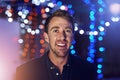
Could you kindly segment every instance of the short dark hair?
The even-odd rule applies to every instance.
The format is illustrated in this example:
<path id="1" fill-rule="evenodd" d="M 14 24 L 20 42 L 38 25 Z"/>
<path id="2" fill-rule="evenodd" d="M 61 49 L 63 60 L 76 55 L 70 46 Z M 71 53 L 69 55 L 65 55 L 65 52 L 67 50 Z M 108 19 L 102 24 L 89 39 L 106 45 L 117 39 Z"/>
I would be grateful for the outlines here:
<path id="1" fill-rule="evenodd" d="M 45 26 L 45 32 L 48 33 L 48 26 L 50 22 L 53 17 L 61 17 L 69 21 L 72 25 L 73 30 L 74 32 L 74 21 L 73 17 L 69 14 L 69 12 L 65 10 L 59 10 L 61 9 L 57 10 L 51 15 L 47 18 L 44 26 Z"/>

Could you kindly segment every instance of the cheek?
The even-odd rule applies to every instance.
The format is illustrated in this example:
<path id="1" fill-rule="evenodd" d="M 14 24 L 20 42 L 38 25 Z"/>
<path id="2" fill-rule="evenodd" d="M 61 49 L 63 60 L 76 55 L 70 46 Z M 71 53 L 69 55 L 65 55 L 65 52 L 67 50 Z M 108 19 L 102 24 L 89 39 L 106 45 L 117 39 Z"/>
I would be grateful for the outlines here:
<path id="1" fill-rule="evenodd" d="M 73 36 L 69 36 L 68 39 L 71 43 L 73 40 Z"/>
<path id="2" fill-rule="evenodd" d="M 54 42 L 56 37 L 52 35 L 50 37 L 49 35 L 49 40 L 52 44 Z"/>

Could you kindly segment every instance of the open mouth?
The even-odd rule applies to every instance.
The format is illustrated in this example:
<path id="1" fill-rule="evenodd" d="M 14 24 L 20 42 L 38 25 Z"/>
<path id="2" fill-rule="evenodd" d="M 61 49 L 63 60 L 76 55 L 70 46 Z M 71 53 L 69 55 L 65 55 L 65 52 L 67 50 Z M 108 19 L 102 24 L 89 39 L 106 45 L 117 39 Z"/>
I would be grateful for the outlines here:
<path id="1" fill-rule="evenodd" d="M 66 45 L 64 44 L 56 44 L 59 46 L 64 47 Z"/>
<path id="2" fill-rule="evenodd" d="M 66 49 L 66 44 L 60 43 L 58 43 L 57 46 L 59 49 Z"/>

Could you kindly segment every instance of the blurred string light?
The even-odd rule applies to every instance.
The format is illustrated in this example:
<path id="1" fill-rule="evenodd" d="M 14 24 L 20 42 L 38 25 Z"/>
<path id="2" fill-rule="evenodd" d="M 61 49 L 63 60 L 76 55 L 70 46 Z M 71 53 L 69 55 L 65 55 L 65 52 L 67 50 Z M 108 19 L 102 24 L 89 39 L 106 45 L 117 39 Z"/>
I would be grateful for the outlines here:
<path id="1" fill-rule="evenodd" d="M 110 22 L 105 22 L 105 26 L 108 27 L 110 26 Z"/>
<path id="2" fill-rule="evenodd" d="M 36 4 L 34 5 L 39 6 L 40 4 L 45 2 L 45 0 L 32 0 L 32 4 Z"/>
<path id="3" fill-rule="evenodd" d="M 101 45 L 98 46 L 98 53 L 97 51 L 96 53 L 97 49 L 95 48 L 97 39 L 99 44 L 100 42 L 100 45 L 103 40 L 103 38 L 105 34 L 105 29 L 104 27 L 105 23 L 107 27 L 108 26 L 111 24 L 108 22 L 104 23 L 106 22 L 104 21 L 102 16 L 104 16 L 103 13 L 104 15 L 104 10 L 106 6 L 103 0 L 97 0 L 97 4 L 92 3 L 91 0 L 83 0 L 89 7 L 90 5 L 89 19 L 90 17 L 90 26 L 89 24 L 90 31 L 87 31 L 87 33 L 89 36 L 90 46 L 89 44 L 88 51 L 89 49 L 88 54 L 87 61 L 91 62 L 92 63 L 97 63 L 97 69 L 98 77 L 97 75 L 98 79 L 98 80 L 102 80 L 103 76 L 102 67 L 103 67 L 102 62 L 103 62 L 103 58 L 101 54 L 102 53 L 105 51 L 105 48 Z M 99 16 L 99 20 L 98 23 L 95 22 L 97 22 L 96 19 L 96 14 L 99 14 L 100 18 Z M 96 54 L 97 55 L 101 55 L 96 59 L 95 58 Z M 97 27 L 96 23 L 97 24 L 99 25 Z M 95 7 L 98 6 L 97 8 Z"/>
<path id="4" fill-rule="evenodd" d="M 78 31 L 78 24 L 76 23 L 74 23 L 74 31 Z"/>
<path id="5" fill-rule="evenodd" d="M 120 20 L 120 4 L 118 3 L 114 3 L 110 4 L 110 8 L 109 6 L 110 11 L 112 14 L 111 18 L 110 18 L 112 22 L 119 22 Z"/>
<path id="6" fill-rule="evenodd" d="M 89 27 L 91 31 L 88 31 L 89 39 L 90 43 L 88 49 L 89 50 L 88 53 L 87 61 L 91 62 L 92 63 L 96 62 L 94 61 L 94 57 L 92 56 L 95 56 L 95 52 L 97 52 L 92 50 L 95 50 L 95 45 L 94 47 L 95 43 L 95 37 L 94 33 L 95 29 L 95 22 L 96 20 L 95 15 L 96 13 L 95 4 L 93 4 L 90 0 L 86 0 L 84 1 L 89 7 L 90 5 L 89 19 L 90 17 L 90 23 Z"/>
<path id="7" fill-rule="evenodd" d="M 119 22 L 120 21 L 120 17 L 118 16 L 114 17 L 111 17 L 111 20 L 114 22 Z"/>
<path id="8" fill-rule="evenodd" d="M 111 15 L 110 20 L 113 22 L 117 22 L 115 23 L 120 22 L 120 4 L 118 3 L 112 3 L 111 5 L 110 3 L 109 9 L 111 13 Z M 110 23 L 112 22 L 108 21 L 104 23 L 106 27 L 108 27 L 112 24 Z"/>
<path id="9" fill-rule="evenodd" d="M 85 31 L 83 30 L 79 30 L 80 35 L 81 34 L 84 34 Z"/>
<path id="10" fill-rule="evenodd" d="M 11 6 L 12 5 L 7 5 L 7 10 L 6 8 L 5 14 L 6 14 L 8 18 L 8 22 L 13 22 L 13 17 L 12 19 L 13 14 L 13 10 Z"/>
<path id="11" fill-rule="evenodd" d="M 51 13 L 52 12 L 57 9 L 65 10 L 69 11 L 69 12 L 72 16 L 74 13 L 73 9 L 72 11 L 72 6 L 71 4 L 65 5 L 63 5 L 62 1 L 55 1 L 54 3 L 48 0 L 32 0 L 31 4 L 35 4 L 36 6 L 35 10 L 33 6 L 34 11 L 32 11 L 32 7 L 31 7 L 24 5 L 19 5 L 17 9 L 18 9 L 18 13 L 17 13 L 19 17 L 20 25 L 21 31 L 20 29 L 21 37 L 18 41 L 22 46 L 23 51 L 22 56 L 25 58 L 30 57 L 30 59 L 35 57 L 36 56 L 40 56 L 44 54 L 46 45 L 44 40 L 43 38 L 44 26 L 45 20 Z M 73 40 L 72 45 L 70 49 L 70 53 L 72 54 L 75 54 L 76 52 L 74 48 L 75 40 L 74 42 Z M 34 25 L 38 22 L 36 22 L 36 18 L 39 14 L 40 16 L 40 21 L 41 21 L 39 25 L 38 26 Z M 26 1 L 29 2 L 31 1 Z M 39 45 L 38 43 L 39 41 Z M 40 38 L 37 38 L 38 37 Z"/>
<path id="12" fill-rule="evenodd" d="M 98 0 L 99 7 L 99 11 L 98 9 L 100 16 L 101 14 L 99 23 L 98 27 L 99 33 L 98 37 L 97 37 L 100 44 L 101 44 L 104 38 L 105 34 L 105 30 L 104 25 L 105 27 L 105 22 L 102 16 L 104 16 L 104 10 L 106 7 L 106 6 L 103 0 Z M 97 67 L 98 79 L 102 79 L 103 77 L 103 70 L 102 72 L 103 64 L 102 66 L 103 62 L 102 64 L 103 60 L 102 53 L 106 52 L 105 51 L 105 47 L 103 45 L 99 45 L 98 47 L 99 51 L 98 51 L 100 56 L 98 57 L 97 62 L 98 63 Z M 109 26 L 109 25 L 108 24 L 108 26 Z"/>

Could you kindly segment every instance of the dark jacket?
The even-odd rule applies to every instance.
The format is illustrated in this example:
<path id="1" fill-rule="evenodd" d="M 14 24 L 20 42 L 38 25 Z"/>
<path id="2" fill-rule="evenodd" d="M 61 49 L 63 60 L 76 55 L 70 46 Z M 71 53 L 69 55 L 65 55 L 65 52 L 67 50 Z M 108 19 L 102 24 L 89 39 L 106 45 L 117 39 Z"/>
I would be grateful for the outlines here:
<path id="1" fill-rule="evenodd" d="M 28 62 L 18 67 L 16 71 L 16 80 L 51 80 L 53 79 L 49 77 L 49 72 L 47 67 L 46 56 L 45 54 L 43 57 L 42 55 L 42 57 Z M 94 66 L 86 61 L 81 60 L 79 57 L 72 55 L 70 55 L 71 59 L 71 73 L 70 80 L 97 80 L 96 77 L 96 70 Z"/>

